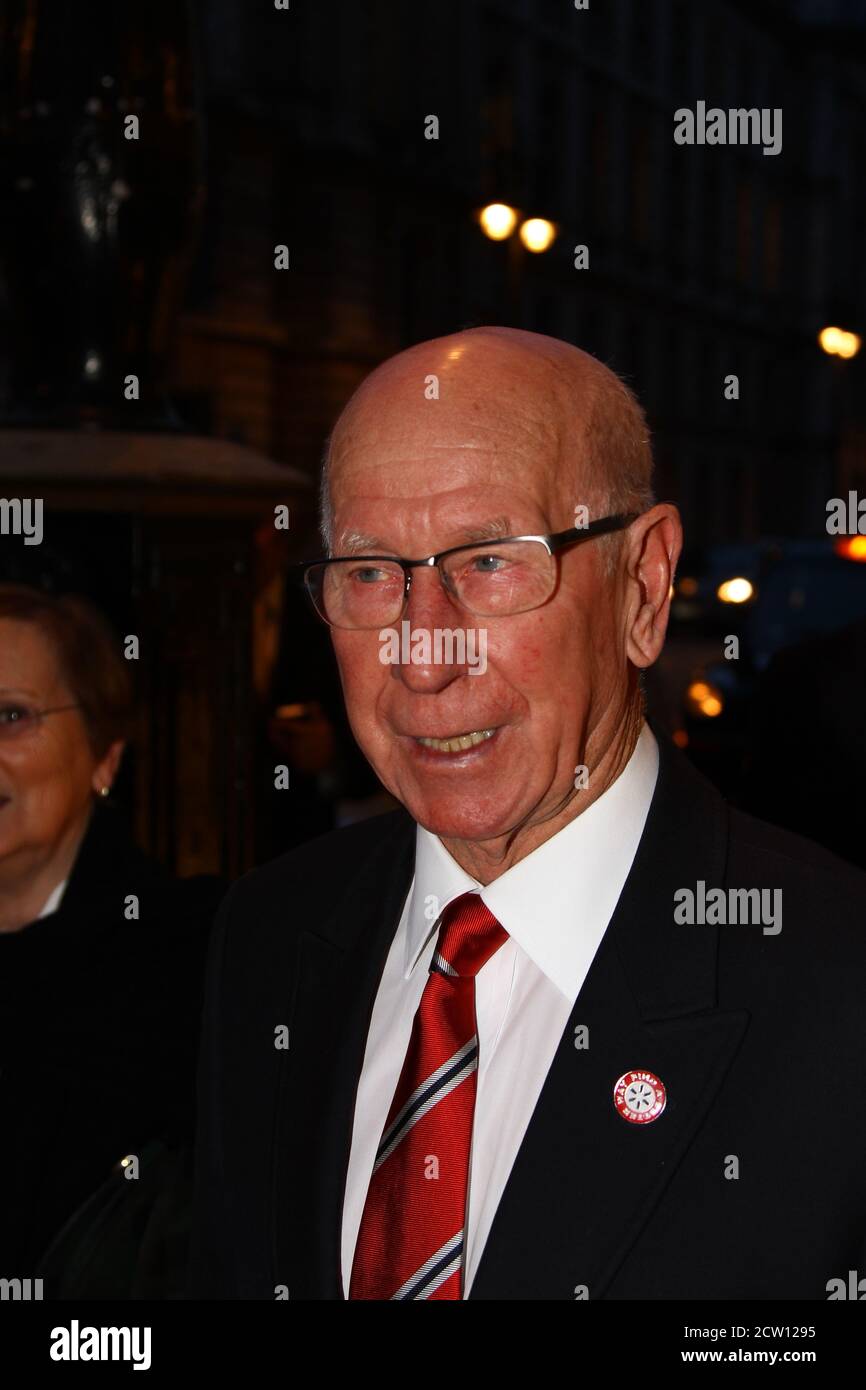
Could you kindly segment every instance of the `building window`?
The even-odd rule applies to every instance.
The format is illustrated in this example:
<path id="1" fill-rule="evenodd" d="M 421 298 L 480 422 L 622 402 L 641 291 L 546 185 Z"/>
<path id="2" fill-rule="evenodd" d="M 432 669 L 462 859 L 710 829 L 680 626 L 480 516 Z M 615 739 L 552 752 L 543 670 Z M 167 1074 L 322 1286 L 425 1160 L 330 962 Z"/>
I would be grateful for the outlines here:
<path id="1" fill-rule="evenodd" d="M 682 91 L 685 99 L 689 100 L 689 87 L 691 75 L 692 45 L 692 18 L 690 11 L 692 0 L 683 0 L 674 5 L 671 15 L 670 41 L 671 47 L 671 73 L 672 85 L 675 91 Z"/>
<path id="2" fill-rule="evenodd" d="M 650 126 L 651 112 L 640 103 L 633 103 L 630 113 L 630 237 L 635 246 L 645 251 L 650 242 L 653 177 L 652 160 L 652 142 Z"/>
<path id="3" fill-rule="evenodd" d="M 631 67 L 633 73 L 645 82 L 651 82 L 655 76 L 656 62 L 657 15 L 653 14 L 651 6 L 643 0 L 632 8 L 630 30 Z"/>
<path id="4" fill-rule="evenodd" d="M 782 244 L 782 208 L 778 195 L 769 195 L 766 202 L 763 233 L 763 267 L 765 288 L 772 292 L 778 291 L 780 284 Z"/>
<path id="5" fill-rule="evenodd" d="M 533 193 L 538 208 L 554 209 L 557 205 L 560 185 L 559 168 L 563 147 L 564 106 L 563 73 L 552 54 L 547 52 L 540 67 L 541 89 L 539 97 L 536 148 L 534 164 Z"/>
<path id="6" fill-rule="evenodd" d="M 753 200 L 751 182 L 747 177 L 741 176 L 738 183 L 736 209 L 736 278 L 743 284 L 749 284 L 751 280 L 753 240 Z"/>
<path id="7" fill-rule="evenodd" d="M 607 106 L 609 89 L 607 85 L 594 81 L 592 85 L 591 164 L 591 216 L 593 229 L 603 234 L 608 232 L 610 223 L 609 188 L 609 171 L 611 155 L 610 127 Z"/>

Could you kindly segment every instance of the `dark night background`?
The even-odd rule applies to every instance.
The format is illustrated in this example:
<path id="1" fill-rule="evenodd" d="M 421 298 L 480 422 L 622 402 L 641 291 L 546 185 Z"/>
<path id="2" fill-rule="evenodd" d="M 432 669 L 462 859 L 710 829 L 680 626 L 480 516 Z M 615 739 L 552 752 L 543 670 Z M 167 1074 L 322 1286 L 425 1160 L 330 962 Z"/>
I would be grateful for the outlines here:
<path id="1" fill-rule="evenodd" d="M 681 506 L 687 534 L 669 649 L 647 688 L 654 716 L 732 796 L 863 861 L 865 566 L 826 535 L 827 500 L 866 487 L 865 357 L 828 357 L 816 342 L 822 326 L 866 329 L 866 5 L 860 0 L 594 0 L 581 12 L 568 0 L 444 0 L 432 6 L 385 0 L 179 4 L 0 2 L 0 167 L 3 352 L 0 416 L 0 491 L 45 496 L 50 528 L 37 557 L 2 537 L 3 572 L 91 592 L 124 630 L 145 633 L 140 725 L 124 788 L 140 841 L 177 867 L 237 871 L 330 822 L 336 802 L 360 802 L 373 791 L 342 728 L 326 638 L 282 585 L 287 560 L 317 551 L 313 494 L 323 442 L 338 410 L 371 367 L 408 344 L 476 323 L 508 323 L 575 341 L 624 376 L 646 407 L 656 447 L 656 494 Z M 782 153 L 765 156 L 759 146 L 676 146 L 672 113 L 701 99 L 709 106 L 783 109 Z M 325 712 L 308 737 L 328 757 L 302 756 L 289 794 L 272 791 L 274 707 L 311 700 Z M 482 235 L 477 210 L 495 200 L 556 223 L 556 241 L 541 255 Z M 720 604 L 717 585 L 734 576 L 751 580 L 751 603 Z M 273 537 L 273 501 L 292 506 L 291 537 Z M 741 636 L 740 659 L 724 660 L 726 635 Z M 139 140 L 123 139 L 128 115 L 140 116 Z M 140 400 L 124 398 L 127 374 L 139 376 Z M 275 246 L 289 247 L 290 269 L 274 269 Z M 725 376 L 738 375 L 739 400 L 725 399 Z M 589 269 L 574 269 L 576 245 L 589 247 Z M 424 138 L 427 116 L 439 117 L 439 140 Z"/>

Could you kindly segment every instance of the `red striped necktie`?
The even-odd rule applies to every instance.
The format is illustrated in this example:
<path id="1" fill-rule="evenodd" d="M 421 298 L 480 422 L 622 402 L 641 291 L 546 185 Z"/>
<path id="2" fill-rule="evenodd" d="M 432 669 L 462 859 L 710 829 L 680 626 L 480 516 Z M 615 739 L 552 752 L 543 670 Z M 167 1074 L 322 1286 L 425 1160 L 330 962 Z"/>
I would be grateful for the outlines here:
<path id="1" fill-rule="evenodd" d="M 464 893 L 444 910 L 428 979 L 415 1017 L 404 1064 L 383 1132 L 370 1181 L 354 1256 L 349 1297 L 353 1300 L 400 1300 L 461 1299 L 463 1285 L 464 1233 L 478 1053 L 475 1007 L 475 975 L 507 938 L 507 934 L 476 893 Z"/>

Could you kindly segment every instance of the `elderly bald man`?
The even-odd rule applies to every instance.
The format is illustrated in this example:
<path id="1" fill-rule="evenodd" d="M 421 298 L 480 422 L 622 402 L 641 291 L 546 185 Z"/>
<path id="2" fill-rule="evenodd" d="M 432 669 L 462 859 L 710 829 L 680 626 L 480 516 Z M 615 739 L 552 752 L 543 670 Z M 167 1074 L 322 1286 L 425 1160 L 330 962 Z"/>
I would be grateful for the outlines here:
<path id="1" fill-rule="evenodd" d="M 261 1299 L 827 1299 L 853 1268 L 866 1273 L 866 1112 L 849 1085 L 864 1050 L 865 878 L 809 844 L 735 812 L 644 720 L 640 676 L 662 649 L 682 528 L 675 506 L 652 502 L 650 448 L 641 408 L 611 371 L 573 346 L 531 333 L 483 327 L 416 346 L 383 364 L 357 390 L 332 432 L 322 492 L 326 556 L 303 567 L 312 602 L 331 629 L 353 732 L 373 768 L 404 809 L 317 840 L 246 876 L 227 897 L 213 941 L 202 1043 L 196 1209 L 189 1297 Z"/>

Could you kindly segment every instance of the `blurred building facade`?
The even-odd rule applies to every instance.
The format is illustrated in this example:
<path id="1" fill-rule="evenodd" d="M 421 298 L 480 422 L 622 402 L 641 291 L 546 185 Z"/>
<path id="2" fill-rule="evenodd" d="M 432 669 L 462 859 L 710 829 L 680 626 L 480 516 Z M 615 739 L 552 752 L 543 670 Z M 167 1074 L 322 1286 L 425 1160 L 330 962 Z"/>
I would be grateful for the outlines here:
<path id="1" fill-rule="evenodd" d="M 822 533 L 827 498 L 866 485 L 866 352 L 848 362 L 822 356 L 815 339 L 822 324 L 865 329 L 866 3 L 856 0 L 610 0 L 443 0 L 431 7 L 394 0 L 272 0 L 250 7 L 237 0 L 140 0 L 126 7 L 88 0 L 83 9 L 0 0 L 0 180 L 7 213 L 0 234 L 0 476 L 6 495 L 27 494 L 37 482 L 49 516 L 50 544 L 35 555 L 2 537 L 0 570 L 7 577 L 89 592 L 123 631 L 142 633 L 142 715 L 129 791 L 140 842 L 183 871 L 212 867 L 231 876 L 311 826 L 319 772 L 300 769 L 290 804 L 274 786 L 273 709 L 321 705 L 338 734 L 340 699 L 327 634 L 285 590 L 286 562 L 317 547 L 311 486 L 330 424 L 363 375 L 402 346 L 467 325 L 508 322 L 584 345 L 626 377 L 647 407 L 658 459 L 657 492 L 683 507 L 690 544 Z M 782 109 L 782 149 L 676 144 L 675 111 L 696 106 Z M 483 237 L 476 213 L 491 200 L 555 221 L 559 236 L 543 255 Z M 345 755 L 344 795 L 358 802 L 366 793 Z M 141 379 L 140 409 L 122 391 L 130 370 Z M 291 531 L 275 531 L 274 504 L 290 508 Z M 129 113 L 141 113 L 141 140 L 124 138 Z M 739 400 L 725 398 L 729 375 L 739 377 Z M 575 246 L 587 247 L 588 267 L 575 268 Z M 275 268 L 277 246 L 287 247 L 289 268 Z"/>
<path id="2" fill-rule="evenodd" d="M 865 23 L 862 5 L 673 0 L 535 4 L 530 0 L 446 0 L 434 6 L 319 0 L 280 10 L 217 0 L 200 10 L 209 136 L 207 230 L 192 297 L 178 344 L 174 381 L 181 406 L 198 424 L 314 473 L 328 427 L 354 386 L 372 366 L 402 346 L 470 323 L 505 322 L 575 340 L 627 376 L 648 409 L 656 442 L 659 492 L 680 501 L 693 542 L 819 530 L 833 487 L 866 485 L 863 436 L 864 355 L 848 363 L 823 357 L 815 334 L 827 321 L 862 330 L 866 305 L 866 213 L 860 182 L 866 154 Z M 783 148 L 775 157 L 754 146 L 677 146 L 673 112 L 700 100 L 709 106 L 783 109 Z M 556 221 L 560 233 L 550 252 L 538 256 L 483 238 L 473 214 L 492 199 Z M 274 245 L 289 246 L 290 269 L 274 270 Z M 738 375 L 740 400 L 725 399 L 724 379 Z M 574 269 L 574 246 L 589 249 L 589 269 Z M 425 139 L 426 116 L 439 117 L 439 139 Z"/>

